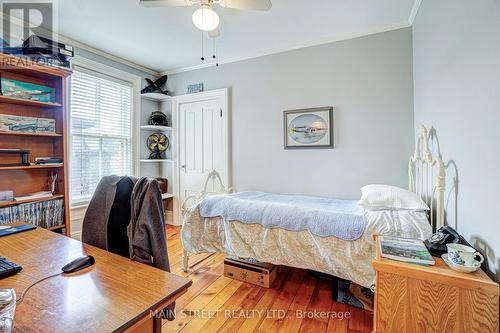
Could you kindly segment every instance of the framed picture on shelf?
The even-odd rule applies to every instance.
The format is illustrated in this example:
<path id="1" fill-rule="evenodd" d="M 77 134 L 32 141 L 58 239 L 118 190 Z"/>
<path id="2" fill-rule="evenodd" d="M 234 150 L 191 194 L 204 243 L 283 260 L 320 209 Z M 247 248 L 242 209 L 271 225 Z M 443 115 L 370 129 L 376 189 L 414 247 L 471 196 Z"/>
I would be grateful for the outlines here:
<path id="1" fill-rule="evenodd" d="M 333 106 L 325 107 L 305 109 L 284 111 L 283 115 L 284 131 L 284 149 L 330 149 L 334 148 L 334 131 Z"/>
<path id="2" fill-rule="evenodd" d="M 0 131 L 5 132 L 32 133 L 46 133 L 51 134 L 55 133 L 55 119 L 41 118 L 0 114 Z"/>
<path id="3" fill-rule="evenodd" d="M 41 102 L 52 103 L 56 103 L 55 89 L 51 87 L 25 82 L 3 77 L 0 77 L 0 85 L 1 95 L 9 97 L 32 100 Z"/>

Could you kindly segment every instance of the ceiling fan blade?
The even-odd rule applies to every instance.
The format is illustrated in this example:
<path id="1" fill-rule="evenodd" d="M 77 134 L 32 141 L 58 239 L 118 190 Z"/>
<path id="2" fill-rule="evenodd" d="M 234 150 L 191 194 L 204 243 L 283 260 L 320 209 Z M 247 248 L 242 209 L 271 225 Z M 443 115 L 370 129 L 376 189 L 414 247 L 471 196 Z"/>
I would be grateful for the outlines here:
<path id="1" fill-rule="evenodd" d="M 145 7 L 161 7 L 174 6 L 172 7 L 179 6 L 190 6 L 200 1 L 184 0 L 140 0 L 140 4 Z"/>
<path id="2" fill-rule="evenodd" d="M 272 5 L 271 0 L 219 0 L 215 2 L 222 6 L 222 7 L 246 10 L 267 11 L 271 9 Z"/>

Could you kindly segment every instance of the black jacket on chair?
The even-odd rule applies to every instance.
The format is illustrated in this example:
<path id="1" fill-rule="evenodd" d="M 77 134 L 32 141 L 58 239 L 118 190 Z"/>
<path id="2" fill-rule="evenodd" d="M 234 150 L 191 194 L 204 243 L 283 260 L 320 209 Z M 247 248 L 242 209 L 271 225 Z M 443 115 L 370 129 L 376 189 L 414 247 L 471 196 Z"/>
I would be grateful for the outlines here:
<path id="1" fill-rule="evenodd" d="M 131 219 L 131 198 L 134 182 L 128 177 L 123 177 L 117 184 L 115 198 L 112 205 L 108 221 L 107 236 L 108 251 L 125 257 L 129 258 L 129 241 L 127 233 L 127 228 Z"/>

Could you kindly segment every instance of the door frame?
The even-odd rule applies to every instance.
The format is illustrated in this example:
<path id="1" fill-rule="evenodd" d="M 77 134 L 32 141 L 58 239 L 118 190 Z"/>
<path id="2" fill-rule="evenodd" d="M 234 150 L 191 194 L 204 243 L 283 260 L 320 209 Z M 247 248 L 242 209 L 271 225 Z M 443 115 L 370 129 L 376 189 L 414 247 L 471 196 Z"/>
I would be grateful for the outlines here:
<path id="1" fill-rule="evenodd" d="M 174 196 L 173 205 L 174 225 L 182 225 L 182 217 L 180 197 L 180 162 L 179 158 L 180 132 L 180 118 L 179 114 L 181 105 L 188 103 L 199 102 L 220 99 L 222 103 L 223 128 L 225 129 L 223 133 L 223 146 L 226 146 L 223 150 L 223 163 L 225 170 L 219 170 L 222 180 L 227 188 L 231 187 L 230 152 L 230 144 L 231 138 L 230 134 L 229 103 L 229 88 L 223 88 L 221 89 L 213 90 L 190 94 L 186 94 L 174 96 L 172 100 L 172 123 L 174 126 L 174 142 L 172 156 L 174 161 L 173 166 L 173 192 Z"/>

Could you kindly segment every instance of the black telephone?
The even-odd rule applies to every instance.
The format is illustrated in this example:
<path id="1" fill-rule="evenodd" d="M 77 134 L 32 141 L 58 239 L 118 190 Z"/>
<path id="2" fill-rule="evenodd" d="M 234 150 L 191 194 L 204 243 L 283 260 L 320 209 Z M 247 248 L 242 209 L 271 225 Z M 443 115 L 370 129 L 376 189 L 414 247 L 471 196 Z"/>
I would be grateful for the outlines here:
<path id="1" fill-rule="evenodd" d="M 463 237 L 450 226 L 443 226 L 435 233 L 428 239 L 424 241 L 424 243 L 429 251 L 433 256 L 440 256 L 447 252 L 446 244 L 451 243 L 456 243 L 471 246 Z"/>

